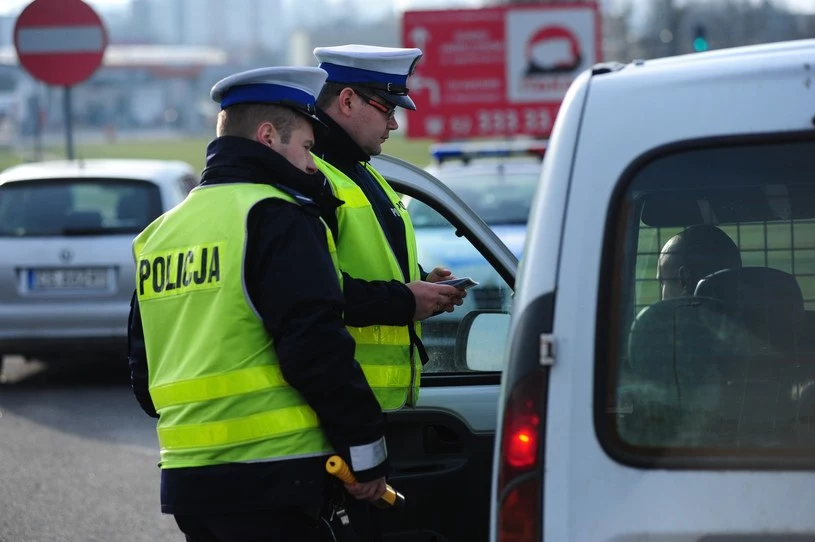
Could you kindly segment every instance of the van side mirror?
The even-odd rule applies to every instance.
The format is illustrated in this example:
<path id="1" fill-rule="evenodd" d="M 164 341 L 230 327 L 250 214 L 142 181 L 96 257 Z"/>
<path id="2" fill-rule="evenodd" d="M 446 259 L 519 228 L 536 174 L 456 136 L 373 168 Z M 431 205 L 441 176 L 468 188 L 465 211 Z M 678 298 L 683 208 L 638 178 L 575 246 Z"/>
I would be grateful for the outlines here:
<path id="1" fill-rule="evenodd" d="M 496 311 L 476 310 L 468 313 L 461 321 L 456 338 L 456 367 L 466 367 L 469 371 L 490 372 L 499 372 L 504 369 L 510 319 L 510 315 L 506 312 Z"/>

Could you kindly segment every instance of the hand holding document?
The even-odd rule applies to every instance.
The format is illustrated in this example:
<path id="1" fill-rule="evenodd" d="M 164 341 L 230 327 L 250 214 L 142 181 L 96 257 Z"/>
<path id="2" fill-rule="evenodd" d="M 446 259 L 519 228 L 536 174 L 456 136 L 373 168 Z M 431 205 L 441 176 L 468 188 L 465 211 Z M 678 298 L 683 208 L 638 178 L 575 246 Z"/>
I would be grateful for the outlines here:
<path id="1" fill-rule="evenodd" d="M 453 286 L 457 288 L 465 290 L 470 288 L 479 284 L 479 283 L 468 277 L 462 277 L 464 278 L 459 278 L 447 280 L 436 282 L 436 284 L 440 284 Z"/>

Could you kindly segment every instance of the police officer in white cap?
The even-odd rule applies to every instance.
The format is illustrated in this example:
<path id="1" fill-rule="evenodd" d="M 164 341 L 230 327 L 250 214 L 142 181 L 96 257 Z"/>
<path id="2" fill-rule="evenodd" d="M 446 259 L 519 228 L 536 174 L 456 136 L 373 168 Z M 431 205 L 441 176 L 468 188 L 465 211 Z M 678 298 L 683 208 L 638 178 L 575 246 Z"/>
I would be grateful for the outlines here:
<path id="1" fill-rule="evenodd" d="M 337 252 L 344 279 L 344 290 L 347 302 L 345 320 L 357 344 L 357 357 L 383 409 L 389 411 L 416 404 L 421 368 L 427 357 L 421 342 L 419 321 L 445 310 L 450 312 L 461 303 L 465 291 L 433 282 L 454 278 L 449 270 L 438 267 L 426 274 L 416 258 L 416 243 L 410 218 L 399 197 L 369 162 L 371 156 L 380 154 L 390 132 L 398 128 L 395 112 L 397 107 L 413 110 L 417 107 L 409 96 L 408 78 L 422 55 L 421 50 L 414 48 L 395 48 L 360 45 L 346 45 L 334 47 L 318 47 L 314 51 L 320 67 L 328 72 L 327 81 L 317 99 L 317 115 L 329 128 L 328 134 L 314 148 L 317 166 L 326 176 L 336 197 L 345 202 L 337 211 L 336 221 L 328 223 L 337 234 Z M 362 539 L 375 541 L 379 536 L 370 507 L 357 507 L 350 514 L 359 531 L 371 526 Z"/>
<path id="2" fill-rule="evenodd" d="M 354 470 L 358 483 L 348 487 L 358 498 L 376 500 L 385 492 L 384 475 L 388 468 L 381 409 L 354 356 L 354 343 L 342 320 L 344 302 L 332 236 L 320 215 L 332 214 L 339 202 L 325 191 L 323 175 L 318 175 L 310 150 L 324 126 L 315 116 L 315 98 L 327 75 L 322 69 L 277 67 L 238 73 L 215 84 L 210 95 L 221 105 L 216 138 L 207 147 L 207 164 L 199 184 L 180 205 L 156 219 L 133 242 L 137 276 L 129 330 L 132 387 L 144 411 L 158 419 L 157 430 L 161 453 L 161 504 L 163 513 L 172 514 L 189 541 L 335 541 L 327 517 L 336 516 L 326 490 L 333 484 L 325 470 L 326 457 L 338 452 Z"/>

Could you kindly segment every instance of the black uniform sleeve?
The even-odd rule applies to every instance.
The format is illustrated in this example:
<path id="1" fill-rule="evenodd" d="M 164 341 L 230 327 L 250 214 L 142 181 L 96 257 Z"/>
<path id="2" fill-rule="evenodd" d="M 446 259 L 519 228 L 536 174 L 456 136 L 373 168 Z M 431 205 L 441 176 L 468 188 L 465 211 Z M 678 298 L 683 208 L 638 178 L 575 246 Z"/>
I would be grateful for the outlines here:
<path id="1" fill-rule="evenodd" d="M 346 304 L 344 318 L 347 325 L 361 327 L 378 324 L 398 326 L 411 324 L 416 309 L 414 295 L 404 283 L 395 280 L 391 281 L 367 281 L 351 277 L 343 272 L 344 279 L 343 288 Z"/>
<path id="2" fill-rule="evenodd" d="M 320 220 L 307 209 L 284 201 L 272 199 L 260 202 L 249 214 L 245 273 L 248 295 L 273 338 L 282 373 L 289 384 L 300 392 L 319 417 L 321 425 L 333 447 L 353 469 L 359 482 L 369 481 L 386 474 L 389 467 L 384 440 L 384 417 L 359 365 L 354 358 L 354 341 L 345 328 L 343 320 L 344 298 L 327 247 L 325 228 Z"/>
<path id="3" fill-rule="evenodd" d="M 131 304 L 128 327 L 128 360 L 130 372 L 132 390 L 143 411 L 153 418 L 159 418 L 149 393 L 148 380 L 148 369 L 142 324 L 140 314 L 138 300 L 134 291 Z"/>

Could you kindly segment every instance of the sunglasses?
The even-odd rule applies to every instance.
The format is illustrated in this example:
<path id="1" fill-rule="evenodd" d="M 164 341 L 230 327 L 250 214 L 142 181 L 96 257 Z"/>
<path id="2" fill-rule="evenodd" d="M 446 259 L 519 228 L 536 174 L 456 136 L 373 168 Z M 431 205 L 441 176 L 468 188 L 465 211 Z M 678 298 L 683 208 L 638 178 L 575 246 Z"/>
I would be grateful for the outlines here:
<path id="1" fill-rule="evenodd" d="M 364 100 L 368 104 L 382 112 L 385 116 L 388 121 L 394 118 L 396 109 L 396 105 L 388 107 L 380 102 L 373 99 L 373 97 L 367 94 L 356 89 L 353 91 Z"/>

